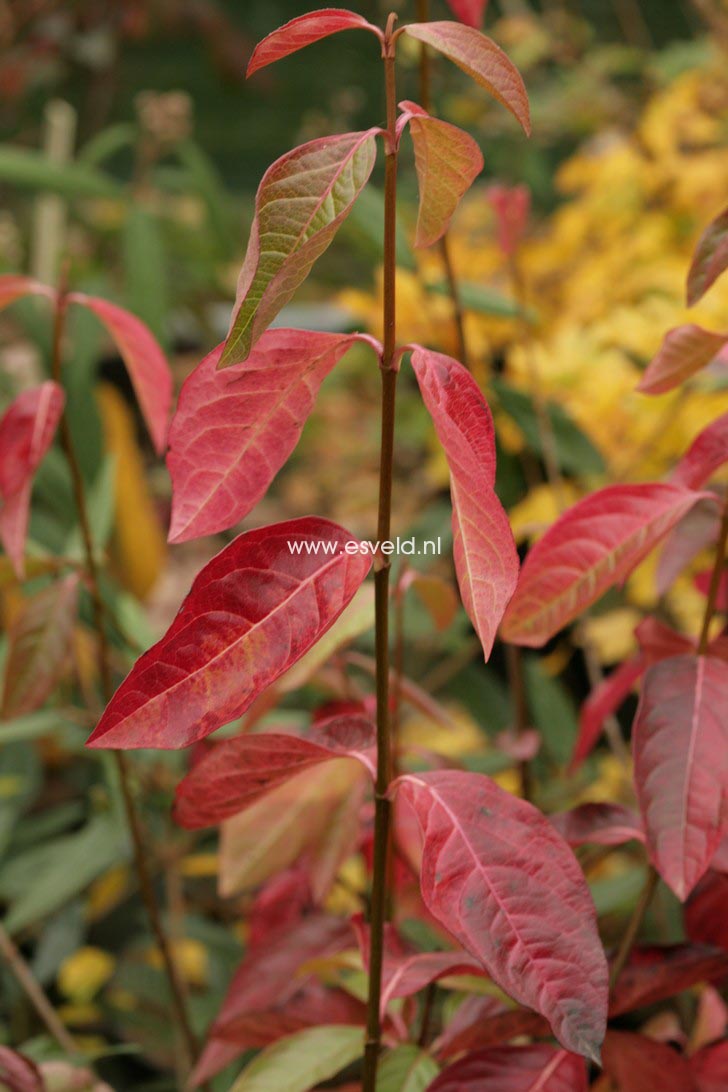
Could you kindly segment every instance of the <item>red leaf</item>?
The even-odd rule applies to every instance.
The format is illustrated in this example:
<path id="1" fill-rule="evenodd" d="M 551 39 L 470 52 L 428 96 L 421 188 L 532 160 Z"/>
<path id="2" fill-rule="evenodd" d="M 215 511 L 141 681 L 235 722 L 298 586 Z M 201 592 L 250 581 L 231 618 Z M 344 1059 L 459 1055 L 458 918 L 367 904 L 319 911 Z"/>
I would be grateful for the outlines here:
<path id="1" fill-rule="evenodd" d="M 688 306 L 692 306 L 698 302 L 728 266 L 728 209 L 726 209 L 708 226 L 699 240 L 688 276 L 687 287 L 687 298 Z"/>
<path id="2" fill-rule="evenodd" d="M 642 620 L 635 630 L 635 636 L 638 640 L 643 657 L 648 667 L 670 657 L 696 652 L 696 643 L 690 638 L 678 633 L 654 617 L 650 616 Z"/>
<path id="3" fill-rule="evenodd" d="M 55 382 L 47 381 L 18 395 L 8 408 L 0 421 L 0 538 L 20 579 L 24 573 L 24 551 L 27 532 L 33 477 L 50 446 L 63 411 L 65 399 L 62 389 Z"/>
<path id="4" fill-rule="evenodd" d="M 569 508 L 532 548 L 521 571 L 518 586 L 506 612 L 502 627 L 503 640 L 532 647 L 540 647 L 611 587 L 620 582 L 648 555 L 657 543 L 704 495 L 674 485 L 649 483 L 638 485 L 613 485 L 597 491 Z"/>
<path id="5" fill-rule="evenodd" d="M 293 928 L 302 920 L 305 911 L 313 908 L 309 879 L 305 870 L 299 865 L 280 872 L 271 879 L 258 893 L 248 914 L 248 944 L 251 949 L 267 942 L 268 938 L 282 927 Z"/>
<path id="6" fill-rule="evenodd" d="M 610 1017 L 615 1017 L 637 1009 L 653 1005 L 692 987 L 698 983 L 724 976 L 728 971 L 728 956 L 718 948 L 692 944 L 679 944 L 671 946 L 654 946 L 639 948 L 634 950 L 613 991 L 609 1011 Z"/>
<path id="7" fill-rule="evenodd" d="M 358 336 L 280 329 L 265 332 L 246 362 L 221 372 L 217 369 L 223 346 L 215 348 L 185 380 L 170 431 L 170 450 L 166 460 L 174 486 L 170 541 L 179 542 L 227 529 L 248 514 L 260 500 L 294 448 L 311 411 L 321 383 Z"/>
<path id="8" fill-rule="evenodd" d="M 510 795 L 485 776 L 455 770 L 402 776 L 394 784 L 418 817 L 424 841 L 420 882 L 426 907 L 457 939 L 465 949 L 480 959 L 497 984 L 516 1000 L 546 1016 L 560 1042 L 569 1049 L 597 1059 L 606 1021 L 607 995 L 607 965 L 598 936 L 593 902 L 576 859 L 546 818 L 531 805 Z"/>
<path id="9" fill-rule="evenodd" d="M 607 718 L 615 713 L 631 693 L 636 683 L 644 671 L 645 665 L 642 656 L 635 656 L 626 660 L 600 682 L 590 694 L 582 706 L 579 721 L 579 729 L 569 768 L 571 772 L 575 771 L 589 755 L 598 741 Z"/>
<path id="10" fill-rule="evenodd" d="M 306 769 L 342 757 L 358 758 L 374 778 L 376 774 L 374 749 L 376 736 L 373 724 L 364 716 L 334 716 L 311 727 L 307 737 L 269 732 L 241 735 L 217 744 L 178 785 L 175 802 L 175 820 L 186 829 L 195 829 L 215 824 L 245 809 L 266 794 Z"/>
<path id="11" fill-rule="evenodd" d="M 414 346 L 411 360 L 424 401 L 431 416 L 449 465 L 453 508 L 454 560 L 463 603 L 483 646 L 485 658 L 489 657 L 500 620 L 516 584 L 518 572 L 518 557 L 507 517 L 494 490 L 496 456 L 493 425 L 490 411 L 474 379 L 461 364 L 447 356 Z"/>
<path id="12" fill-rule="evenodd" d="M 728 826 L 728 812 L 724 806 L 728 787 L 728 669 L 723 661 L 707 656 L 682 655 L 664 660 L 650 667 L 646 673 L 633 731 L 636 790 L 645 826 L 650 857 L 663 878 L 681 900 L 685 899 L 707 868 Z"/>
<path id="13" fill-rule="evenodd" d="M 345 9 L 330 8 L 304 14 L 290 21 L 267 36 L 256 46 L 247 68 L 248 77 L 266 66 L 333 34 L 349 29 L 365 29 L 371 31 L 381 40 L 383 36 L 379 29 L 371 24 L 361 16 Z"/>
<path id="14" fill-rule="evenodd" d="M 703 944 L 714 945 L 728 952 L 728 916 L 725 909 L 728 904 L 728 875 L 711 869 L 704 875 L 687 900 L 684 913 L 686 931 L 691 940 Z M 723 972 L 728 975 L 728 963 Z"/>
<path id="15" fill-rule="evenodd" d="M 620 804 L 598 803 L 585 803 L 567 811 L 549 816 L 550 821 L 568 844 L 573 847 L 588 843 L 609 846 L 619 845 L 631 840 L 646 841 L 639 816 L 630 809 Z"/>
<path id="16" fill-rule="evenodd" d="M 509 187 L 502 185 L 494 185 L 489 188 L 487 196 L 497 218 L 499 247 L 504 255 L 511 256 L 516 252 L 526 232 L 530 210 L 531 200 L 530 190 L 524 185 Z"/>
<path id="17" fill-rule="evenodd" d="M 618 1085 L 620 1092 L 698 1092 L 688 1061 L 685 1057 L 670 1047 L 641 1035 L 625 1032 L 608 1031 L 603 1049 L 604 1069 Z"/>
<path id="18" fill-rule="evenodd" d="M 446 0 L 453 13 L 462 23 L 475 28 L 481 28 L 484 22 L 485 14 L 488 4 L 488 0 Z"/>
<path id="19" fill-rule="evenodd" d="M 686 324 L 671 330 L 665 335 L 660 349 L 647 368 L 636 390 L 649 394 L 660 394 L 674 389 L 699 370 L 711 363 L 728 341 L 728 335 L 708 331 L 694 324 Z"/>
<path id="20" fill-rule="evenodd" d="M 690 1066 L 694 1077 L 698 1092 L 724 1092 L 728 1086 L 728 1039 L 705 1047 L 691 1057 Z"/>
<path id="21" fill-rule="evenodd" d="M 498 1092 L 587 1092 L 588 1085 L 587 1072 L 583 1058 L 547 1044 L 537 1044 L 528 1046 L 507 1046 L 481 1050 L 468 1054 L 443 1071 L 428 1087 L 428 1092 L 472 1092 L 476 1089 L 492 1088 Z"/>
<path id="22" fill-rule="evenodd" d="M 447 21 L 408 24 L 403 29 L 406 34 L 434 48 L 463 69 L 471 78 L 505 106 L 516 118 L 528 136 L 531 130 L 528 96 L 520 73 L 504 52 L 489 38 L 473 27 Z"/>
<path id="23" fill-rule="evenodd" d="M 140 658 L 115 694 L 87 743 L 92 746 L 176 748 L 188 745 L 243 714 L 259 694 L 295 662 L 324 634 L 354 595 L 370 568 L 370 556 L 346 553 L 347 543 L 359 544 L 344 529 L 324 519 L 305 517 L 248 532 L 237 537 L 201 570 L 167 634 Z M 307 554 L 306 544 L 321 547 Z M 291 552 L 296 544 L 303 552 Z"/>
<path id="24" fill-rule="evenodd" d="M 55 301 L 56 294 L 53 289 L 30 277 L 12 274 L 0 275 L 0 310 L 26 295 L 40 295 Z"/>
<path id="25" fill-rule="evenodd" d="M 543 1017 L 529 1009 L 520 1008 L 503 1010 L 503 1006 L 493 998 L 473 996 L 472 1001 L 490 1002 L 490 1008 L 484 1007 L 480 1015 L 474 1012 L 472 1020 L 463 1012 L 463 1023 L 458 1030 L 457 1024 L 465 1005 L 459 1007 L 453 1020 L 435 1045 L 439 1047 L 439 1056 L 447 1058 L 466 1051 L 501 1045 L 522 1036 L 535 1037 L 547 1037 L 550 1033 L 549 1024 Z M 454 1030 L 450 1034 L 451 1024 Z"/>
<path id="26" fill-rule="evenodd" d="M 328 247 L 370 176 L 376 157 L 376 128 L 365 131 L 320 138 L 307 143 L 282 156 L 265 173 L 256 196 L 255 215 L 245 260 L 239 276 L 233 317 L 219 366 L 223 368 L 244 361 L 257 340 L 305 278 L 316 260 Z"/>
<path id="27" fill-rule="evenodd" d="M 700 488 L 712 475 L 720 467 L 728 460 L 728 412 L 717 418 L 698 435 L 676 466 L 671 476 L 672 482 L 691 488 Z"/>
<path id="28" fill-rule="evenodd" d="M 45 1092 L 46 1086 L 41 1074 L 34 1062 L 25 1056 L 5 1046 L 0 1045 L 0 1086 L 8 1092 Z"/>
<path id="29" fill-rule="evenodd" d="M 161 454 L 165 449 L 169 417 L 172 403 L 173 379 L 165 355 L 148 327 L 132 314 L 107 300 L 78 293 L 70 293 L 69 301 L 83 306 L 94 312 L 104 325 L 115 343 L 123 360 L 132 383 L 138 402 L 156 451 Z"/>
<path id="30" fill-rule="evenodd" d="M 16 717 L 40 708 L 53 691 L 67 664 L 77 612 L 79 581 L 78 573 L 73 573 L 49 586 L 24 603 L 23 608 L 11 629 L 9 636 L 1 714 L 5 717 Z"/>
<path id="31" fill-rule="evenodd" d="M 470 135 L 456 126 L 431 116 L 414 102 L 404 101 L 399 104 L 408 120 L 414 149 L 419 192 L 419 206 L 415 237 L 415 247 L 427 247 L 436 242 L 445 234 L 461 199 L 483 168 L 483 157 L 477 144 Z"/>

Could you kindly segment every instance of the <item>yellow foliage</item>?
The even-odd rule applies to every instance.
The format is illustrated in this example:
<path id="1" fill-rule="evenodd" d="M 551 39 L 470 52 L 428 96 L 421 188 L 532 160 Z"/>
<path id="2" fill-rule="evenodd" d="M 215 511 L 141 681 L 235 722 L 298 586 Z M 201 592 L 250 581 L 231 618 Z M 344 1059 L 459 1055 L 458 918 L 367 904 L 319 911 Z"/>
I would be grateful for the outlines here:
<path id="1" fill-rule="evenodd" d="M 92 883 L 88 893 L 86 904 L 86 914 L 89 920 L 94 921 L 104 917 L 108 913 L 126 896 L 129 884 L 129 869 L 127 865 L 121 864 L 113 866 Z"/>
<path id="2" fill-rule="evenodd" d="M 94 946 L 86 946 L 79 949 L 64 960 L 58 971 L 57 982 L 59 990 L 74 1005 L 87 1005 L 109 980 L 115 970 L 115 959 L 107 952 Z"/>
<path id="3" fill-rule="evenodd" d="M 204 944 L 192 938 L 177 938 L 172 940 L 171 944 L 174 959 L 185 981 L 191 985 L 198 986 L 203 986 L 207 983 L 208 969 L 208 954 Z M 148 951 L 148 960 L 150 964 L 160 970 L 164 968 L 161 954 L 158 949 L 154 948 Z"/>

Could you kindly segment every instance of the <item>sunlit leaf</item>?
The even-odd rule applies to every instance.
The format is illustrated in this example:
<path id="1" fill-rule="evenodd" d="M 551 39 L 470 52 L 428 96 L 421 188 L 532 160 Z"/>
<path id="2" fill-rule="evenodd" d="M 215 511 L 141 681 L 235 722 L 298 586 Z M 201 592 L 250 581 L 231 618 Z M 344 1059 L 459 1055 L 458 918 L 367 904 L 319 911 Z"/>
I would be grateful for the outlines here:
<path id="1" fill-rule="evenodd" d="M 382 39 L 381 31 L 359 15 L 345 9 L 329 8 L 318 11 L 310 12 L 295 18 L 271 33 L 256 46 L 247 68 L 248 78 L 260 69 L 326 37 L 348 29 L 367 29 Z"/>

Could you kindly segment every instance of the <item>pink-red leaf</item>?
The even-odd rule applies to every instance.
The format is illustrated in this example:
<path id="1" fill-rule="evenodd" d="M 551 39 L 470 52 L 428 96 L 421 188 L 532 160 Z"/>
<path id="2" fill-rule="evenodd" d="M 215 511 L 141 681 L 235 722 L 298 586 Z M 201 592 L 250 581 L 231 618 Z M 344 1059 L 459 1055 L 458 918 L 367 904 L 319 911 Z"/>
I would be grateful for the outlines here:
<path id="1" fill-rule="evenodd" d="M 504 52 L 489 38 L 473 27 L 449 21 L 408 24 L 404 29 L 405 33 L 437 50 L 465 71 L 471 78 L 505 106 L 516 118 L 526 133 L 530 135 L 530 116 L 527 92 L 520 73 Z"/>
<path id="2" fill-rule="evenodd" d="M 717 418 L 698 435 L 676 466 L 671 476 L 672 481 L 690 488 L 700 488 L 713 474 L 716 470 L 728 461 L 728 412 Z"/>
<path id="3" fill-rule="evenodd" d="M 604 803 L 585 803 L 567 811 L 549 816 L 550 821 L 568 844 L 574 847 L 588 843 L 609 846 L 619 845 L 631 840 L 646 841 L 639 816 L 625 805 Z"/>
<path id="4" fill-rule="evenodd" d="M 531 204 L 531 196 L 529 188 L 524 185 L 511 186 L 494 185 L 488 188 L 487 196 L 496 216 L 499 246 L 504 255 L 511 256 L 516 252 L 526 232 Z"/>
<path id="5" fill-rule="evenodd" d="M 608 1031 L 603 1050 L 604 1069 L 617 1084 L 620 1092 L 698 1092 L 688 1061 L 671 1047 L 643 1036 L 627 1032 Z"/>
<path id="6" fill-rule="evenodd" d="M 687 305 L 692 306 L 698 302 L 722 273 L 728 268 L 728 208 L 710 223 L 699 240 L 688 276 L 687 285 Z"/>
<path id="7" fill-rule="evenodd" d="M 605 1029 L 608 990 L 606 961 L 598 936 L 594 907 L 576 858 L 546 818 L 531 805 L 510 795 L 485 776 L 455 770 L 402 776 L 394 785 L 418 818 L 423 841 L 420 887 L 427 908 L 457 939 L 465 949 L 480 959 L 493 978 L 511 997 L 545 1015 L 563 1047 L 596 1059 Z"/>
<path id="8" fill-rule="evenodd" d="M 485 14 L 488 4 L 488 0 L 446 0 L 449 6 L 456 18 L 466 25 L 479 29 L 483 25 Z"/>
<path id="9" fill-rule="evenodd" d="M 462 365 L 447 356 L 415 346 L 412 353 L 412 364 L 424 400 L 445 453 L 450 471 L 453 510 L 454 560 L 463 603 L 482 644 L 486 660 L 490 654 L 500 620 L 515 587 L 518 575 L 518 557 L 507 517 L 494 490 L 495 472 L 495 446 L 493 425 L 490 411 L 475 381 Z"/>
<path id="10" fill-rule="evenodd" d="M 247 68 L 248 78 L 259 70 L 326 37 L 348 29 L 367 29 L 382 39 L 381 31 L 361 16 L 346 9 L 330 8 L 308 13 L 295 18 L 271 33 L 256 46 Z"/>
<path id="11" fill-rule="evenodd" d="M 405 101 L 399 104 L 409 121 L 409 127 L 413 143 L 419 191 L 419 205 L 415 236 L 415 247 L 427 247 L 436 242 L 445 234 L 460 201 L 483 168 L 483 157 L 477 144 L 470 135 L 456 126 L 433 117 L 415 103 Z"/>
<path id="12" fill-rule="evenodd" d="M 503 638 L 510 642 L 538 648 L 613 586 L 623 580 L 651 551 L 660 540 L 704 495 L 675 485 L 649 483 L 638 485 L 613 485 L 600 490 L 578 502 L 564 513 L 531 550 L 522 569 L 517 589 L 506 612 L 502 627 Z"/>
<path id="13" fill-rule="evenodd" d="M 698 371 L 711 363 L 728 341 L 728 334 L 722 334 L 709 331 L 695 324 L 686 324 L 668 331 L 658 352 L 647 368 L 637 388 L 641 392 L 654 395 L 672 390 Z"/>
<path id="14" fill-rule="evenodd" d="M 364 716 L 344 715 L 317 722 L 305 737 L 268 731 L 260 734 L 245 734 L 222 742 L 198 762 L 177 788 L 175 804 L 175 818 L 184 828 L 193 829 L 215 824 L 247 808 L 269 792 L 304 770 L 336 758 L 351 757 L 361 761 L 374 778 L 375 774 L 375 730 L 373 724 Z"/>
<path id="15" fill-rule="evenodd" d="M 19 578 L 24 574 L 24 553 L 33 477 L 50 446 L 63 411 L 65 399 L 62 389 L 55 382 L 47 381 L 18 395 L 8 408 L 0 421 L 0 538 Z"/>
<path id="16" fill-rule="evenodd" d="M 173 383 L 171 372 L 164 353 L 148 327 L 130 312 L 104 299 L 80 293 L 70 293 L 69 301 L 83 306 L 92 311 L 104 325 L 116 345 L 123 360 L 130 378 L 143 416 L 156 451 L 161 454 L 165 449 L 169 417 L 172 403 Z"/>
<path id="17" fill-rule="evenodd" d="M 575 771 L 589 755 L 600 738 L 605 721 L 616 712 L 633 690 L 634 686 L 645 670 L 644 659 L 638 655 L 627 659 L 612 672 L 601 680 L 587 698 L 580 711 L 579 728 L 569 768 L 571 772 Z"/>
<path id="18" fill-rule="evenodd" d="M 664 880 L 683 901 L 706 870 L 728 826 L 728 810 L 725 803 L 728 795 L 728 669 L 723 661 L 709 656 L 682 655 L 664 660 L 650 667 L 645 676 L 633 733 L 637 794 L 645 825 L 650 856 Z"/>
<path id="19" fill-rule="evenodd" d="M 2 701 L 2 716 L 13 717 L 34 711 L 42 706 L 62 676 L 68 660 L 77 612 L 79 581 L 79 574 L 73 573 L 46 588 L 25 603 L 10 632 Z"/>
<path id="20" fill-rule="evenodd" d="M 724 1092 L 728 1087 L 728 1040 L 724 1040 L 704 1047 L 690 1058 L 690 1067 L 694 1077 L 698 1092 Z"/>
<path id="21" fill-rule="evenodd" d="M 53 300 L 57 296 L 53 289 L 30 277 L 12 274 L 0 275 L 0 309 L 7 307 L 18 299 L 28 295 L 40 295 Z"/>
<path id="22" fill-rule="evenodd" d="M 703 549 L 716 543 L 719 531 L 721 516 L 719 509 L 713 500 L 702 500 L 692 508 L 684 518 L 679 522 L 668 536 L 660 552 L 657 569 L 656 588 L 659 595 L 663 595 L 672 585 L 677 577 Z"/>
<path id="23" fill-rule="evenodd" d="M 442 1072 L 428 1087 L 428 1092 L 473 1092 L 477 1089 L 492 1088 L 496 1092 L 587 1092 L 588 1082 L 584 1059 L 575 1054 L 556 1048 L 548 1044 L 535 1044 L 528 1046 L 505 1046 L 481 1050 L 468 1054 Z"/>
<path id="24" fill-rule="evenodd" d="M 376 128 L 366 131 L 320 138 L 305 144 L 282 156 L 266 172 L 257 191 L 254 219 L 245 260 L 239 276 L 233 317 L 219 366 L 227 367 L 245 360 L 254 344 L 279 311 L 291 298 L 317 259 L 328 247 L 370 176 L 376 158 Z"/>
<path id="25" fill-rule="evenodd" d="M 359 544 L 344 529 L 324 519 L 307 517 L 247 532 L 234 540 L 202 569 L 166 635 L 138 660 L 128 677 L 120 686 L 88 741 L 91 746 L 176 748 L 188 745 L 243 714 L 258 695 L 296 661 L 324 634 L 354 595 L 370 568 L 371 557 L 346 552 L 347 544 Z"/>
<path id="26" fill-rule="evenodd" d="M 695 985 L 728 974 L 728 955 L 717 947 L 693 944 L 680 944 L 671 946 L 650 946 L 634 950 L 613 991 L 609 1012 L 612 1018 L 634 1010 L 656 1004 Z"/>
<path id="27" fill-rule="evenodd" d="M 170 541 L 177 542 L 227 529 L 246 516 L 259 501 L 297 443 L 322 382 L 357 337 L 300 330 L 278 329 L 265 332 L 245 362 L 220 372 L 217 367 L 222 353 L 222 344 L 212 351 L 185 380 L 170 430 L 170 451 L 166 459 L 174 487 Z"/>

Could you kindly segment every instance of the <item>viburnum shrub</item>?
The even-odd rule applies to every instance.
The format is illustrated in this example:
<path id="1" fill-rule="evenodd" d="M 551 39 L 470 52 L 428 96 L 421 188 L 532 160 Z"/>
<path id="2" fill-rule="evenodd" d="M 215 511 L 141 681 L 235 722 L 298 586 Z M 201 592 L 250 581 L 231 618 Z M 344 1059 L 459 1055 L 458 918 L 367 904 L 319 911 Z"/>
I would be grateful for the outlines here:
<path id="1" fill-rule="evenodd" d="M 229 334 L 187 378 L 170 430 L 168 462 L 173 488 L 171 542 L 225 531 L 252 512 L 295 447 L 322 381 L 357 341 L 367 348 L 382 380 L 380 478 L 374 551 L 331 521 L 313 515 L 251 530 L 236 537 L 200 571 L 166 634 L 140 658 L 109 702 L 88 743 L 116 750 L 144 888 L 145 856 L 122 755 L 127 748 L 194 748 L 190 770 L 176 789 L 175 818 L 187 830 L 239 821 L 249 847 L 264 855 L 281 808 L 300 816 L 300 835 L 279 875 L 262 886 L 249 860 L 246 886 L 260 889 L 251 914 L 249 945 L 192 1075 L 202 1085 L 250 1048 L 264 1047 L 234 1083 L 235 1092 L 267 1088 L 301 1092 L 346 1071 L 347 1088 L 369 1092 L 405 1089 L 579 1092 L 589 1084 L 588 1062 L 601 1062 L 620 1089 L 707 1088 L 725 1062 L 724 1043 L 686 1058 L 664 1043 L 622 1029 L 606 1032 L 607 1021 L 728 973 L 728 955 L 704 944 L 632 950 L 659 876 L 689 908 L 691 936 L 707 941 L 725 863 L 728 685 L 726 638 L 713 632 L 714 615 L 726 606 L 725 558 L 728 512 L 723 494 L 705 484 L 728 459 L 728 420 L 721 418 L 701 433 L 667 482 L 608 486 L 568 508 L 529 553 L 522 570 L 505 513 L 495 492 L 495 442 L 490 410 L 475 380 L 460 362 L 420 345 L 398 344 L 396 324 L 397 169 L 406 130 L 413 143 L 420 193 L 415 243 L 427 247 L 441 241 L 460 199 L 483 167 L 473 138 L 411 101 L 396 100 L 396 52 L 403 35 L 453 61 L 530 129 L 527 94 L 515 66 L 477 27 L 485 4 L 452 4 L 468 22 L 420 22 L 399 27 L 393 14 L 382 30 L 355 13 L 333 8 L 301 16 L 268 36 L 253 53 L 249 74 L 331 34 L 354 28 L 373 36 L 383 58 L 387 125 L 313 140 L 276 160 L 262 179 Z M 633 737 L 639 816 L 618 805 L 584 805 L 550 818 L 479 773 L 448 768 L 398 747 L 391 723 L 401 681 L 390 659 L 390 538 L 397 378 L 411 368 L 450 468 L 455 569 L 462 600 L 488 659 L 497 635 L 512 645 L 540 647 L 634 569 L 663 539 L 673 572 L 708 545 L 716 547 L 701 633 L 695 638 L 675 633 L 656 617 L 640 626 L 641 654 L 618 668 L 586 702 L 573 762 L 579 764 L 595 744 L 604 721 L 644 675 Z M 108 678 L 104 613 L 60 382 L 65 313 L 74 303 L 94 310 L 117 340 L 158 451 L 164 448 L 171 387 L 168 370 L 148 332 L 136 319 L 107 302 L 17 277 L 0 279 L 0 304 L 32 292 L 50 298 L 55 308 L 54 379 L 18 397 L 0 423 L 0 536 L 21 572 L 32 478 L 60 423 L 87 548 L 87 571 L 60 580 L 48 597 L 75 596 L 82 578 L 93 593 L 103 676 Z M 334 237 L 371 175 L 379 148 L 385 168 L 383 344 L 368 335 L 269 328 Z M 376 702 L 351 698 L 319 710 L 305 732 L 259 727 L 258 718 L 295 684 L 295 665 L 314 650 L 357 594 L 372 568 L 375 594 Z M 632 840 L 645 842 L 651 863 L 647 884 L 609 971 L 589 890 L 572 846 L 612 846 Z M 728 338 L 690 325 L 671 332 L 640 385 L 647 394 L 668 390 L 711 361 Z M 320 907 L 327 881 L 353 846 L 363 844 L 371 868 L 367 913 L 349 923 Z M 728 264 L 726 214 L 702 239 L 689 280 L 689 299 L 696 300 Z M 442 941 L 438 950 L 417 950 L 392 923 L 399 899 L 413 900 L 412 873 L 419 874 L 420 914 Z M 433 984 L 459 975 L 470 996 L 433 1026 Z M 184 1002 L 151 891 L 146 901 L 166 963 L 179 1020 L 193 1051 Z M 340 973 L 355 942 L 367 971 L 365 989 L 343 988 Z M 309 794 L 331 788 L 331 807 L 317 812 L 312 842 L 305 840 Z M 206 737 L 246 715 L 243 730 L 211 745 Z M 374 804 L 373 831 L 359 829 L 369 792 Z M 526 197 L 520 192 L 510 218 L 525 219 Z M 30 681 L 17 673 L 17 708 Z"/>

